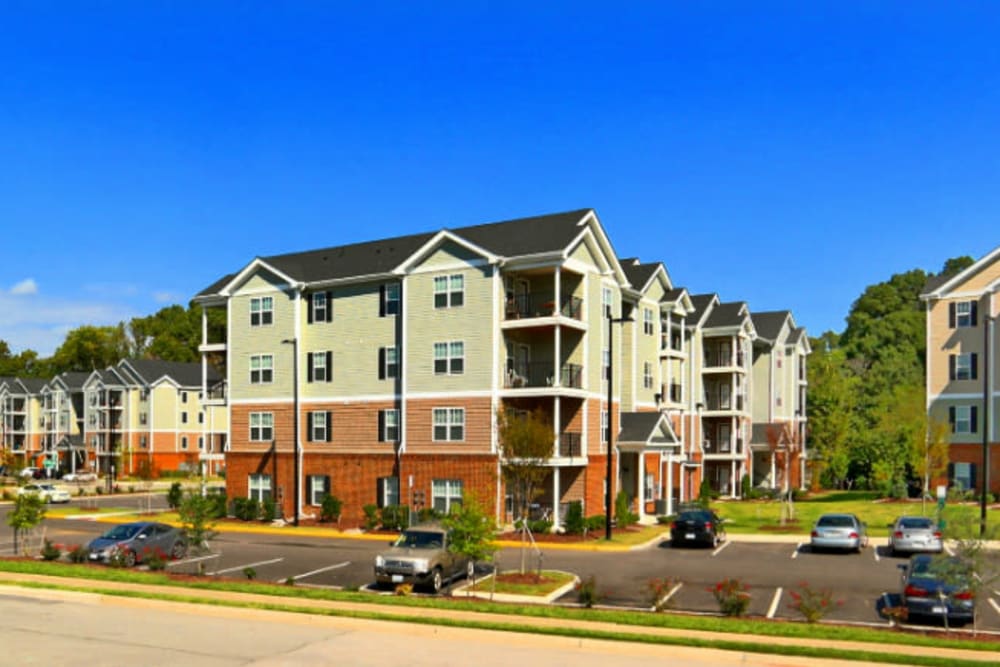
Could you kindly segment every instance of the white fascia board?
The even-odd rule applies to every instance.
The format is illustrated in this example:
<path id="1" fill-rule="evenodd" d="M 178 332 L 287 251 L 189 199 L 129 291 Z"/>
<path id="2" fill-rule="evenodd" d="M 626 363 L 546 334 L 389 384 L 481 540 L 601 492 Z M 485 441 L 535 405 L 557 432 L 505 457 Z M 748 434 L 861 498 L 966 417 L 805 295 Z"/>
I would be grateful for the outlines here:
<path id="1" fill-rule="evenodd" d="M 499 259 L 496 255 L 477 245 L 472 243 L 449 230 L 441 230 L 394 269 L 393 273 L 401 274 L 411 272 L 414 265 L 422 260 L 435 248 L 439 246 L 446 240 L 451 241 L 481 256 L 489 263 L 496 263 Z"/>
<path id="2" fill-rule="evenodd" d="M 962 282 L 972 275 L 991 263 L 1000 257 L 1000 246 L 999 246 L 976 262 L 954 276 L 934 290 L 922 297 L 927 299 L 934 298 L 940 298 L 946 295 L 953 287 L 953 286 Z"/>
<path id="3" fill-rule="evenodd" d="M 149 386 L 151 389 L 156 387 L 162 384 L 167 384 L 171 385 L 176 388 L 181 388 L 181 385 L 169 375 L 165 375 L 150 383 Z"/>
<path id="4" fill-rule="evenodd" d="M 340 278 L 309 282 L 302 284 L 302 288 L 312 290 L 330 287 L 377 282 L 393 281 L 398 280 L 400 274 L 395 272 L 383 272 L 381 273 L 357 275 Z"/>
<path id="5" fill-rule="evenodd" d="M 629 284 L 624 271 L 621 265 L 608 236 L 605 232 L 603 226 L 594 210 L 590 208 L 578 224 L 581 226 L 586 225 L 591 232 L 602 251 L 608 262 L 612 271 L 621 285 L 628 286 Z"/>
<path id="6" fill-rule="evenodd" d="M 293 288 L 302 286 L 300 283 L 281 271 L 277 269 L 258 257 L 256 258 L 245 267 L 228 283 L 220 290 L 220 294 L 226 297 L 232 296 L 234 290 L 256 271 L 260 269 L 265 269 L 271 272 L 286 282 L 289 287 Z"/>
<path id="7" fill-rule="evenodd" d="M 547 252 L 535 253 L 512 257 L 502 258 L 499 262 L 501 268 L 515 270 L 524 270 L 536 268 L 549 268 L 556 265 L 569 266 L 573 263 L 573 260 L 568 260 L 564 251 L 551 251 Z"/>

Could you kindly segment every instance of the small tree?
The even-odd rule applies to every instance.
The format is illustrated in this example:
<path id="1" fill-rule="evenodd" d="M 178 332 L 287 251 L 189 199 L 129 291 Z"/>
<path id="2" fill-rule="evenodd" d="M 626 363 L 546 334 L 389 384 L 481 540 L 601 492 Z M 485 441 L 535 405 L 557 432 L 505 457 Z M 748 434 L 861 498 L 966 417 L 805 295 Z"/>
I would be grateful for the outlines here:
<path id="1" fill-rule="evenodd" d="M 491 562 L 498 548 L 491 540 L 496 532 L 496 524 L 486 513 L 474 495 L 465 492 L 461 505 L 442 519 L 442 523 L 450 532 L 448 551 L 469 559 L 474 567 L 477 562 Z M 472 576 L 472 590 L 475 586 L 475 580 Z"/>
<path id="2" fill-rule="evenodd" d="M 150 459 L 145 457 L 139 459 L 136 469 L 135 474 L 141 481 L 141 487 L 145 495 L 146 505 L 146 512 L 152 513 L 152 486 L 155 475 L 155 470 Z"/>
<path id="3" fill-rule="evenodd" d="M 167 502 L 169 507 L 175 510 L 179 508 L 184 497 L 182 486 L 180 482 L 175 481 L 171 484 L 167 493 Z"/>
<path id="4" fill-rule="evenodd" d="M 554 437 L 552 425 L 545 413 L 539 409 L 531 413 L 511 410 L 501 410 L 496 414 L 501 454 L 501 471 L 506 486 L 513 498 L 515 518 L 520 520 L 521 540 L 521 573 L 526 572 L 528 516 L 530 504 L 539 493 L 539 487 L 549 472 L 543 463 L 553 455 Z"/>
<path id="5" fill-rule="evenodd" d="M 949 458 L 950 425 L 946 422 L 935 419 L 927 423 L 927 436 L 923 441 L 915 440 L 911 452 L 911 465 L 915 473 L 920 477 L 922 484 L 922 513 L 926 515 L 926 501 L 930 494 L 930 488 L 931 480 L 941 476 L 947 469 Z"/>
<path id="6" fill-rule="evenodd" d="M 26 532 L 31 530 L 40 524 L 45 518 L 46 509 L 44 501 L 38 493 L 25 493 L 15 496 L 14 504 L 7 516 L 7 523 L 13 530 L 14 553 L 23 553 L 23 544 L 19 545 L 19 539 Z"/>
<path id="7" fill-rule="evenodd" d="M 199 555 L 205 553 L 209 550 L 208 541 L 215 536 L 214 526 L 216 503 L 213 499 L 195 492 L 188 492 L 184 496 L 178 509 L 178 514 L 188 543 L 194 554 Z"/>
<path id="8" fill-rule="evenodd" d="M 931 571 L 938 575 L 944 581 L 955 588 L 952 595 L 967 591 L 971 593 L 973 600 L 981 600 L 985 598 L 981 593 L 991 590 L 1000 577 L 1000 566 L 992 559 L 986 556 L 987 542 L 997 539 L 997 530 L 995 526 L 990 527 L 981 535 L 978 517 L 975 519 L 949 523 L 946 534 L 952 541 L 952 555 L 944 554 L 934 557 L 931 566 Z M 978 622 L 978 613 L 973 614 L 973 632 L 977 632 Z M 944 619 L 947 624 L 946 613 Z"/>

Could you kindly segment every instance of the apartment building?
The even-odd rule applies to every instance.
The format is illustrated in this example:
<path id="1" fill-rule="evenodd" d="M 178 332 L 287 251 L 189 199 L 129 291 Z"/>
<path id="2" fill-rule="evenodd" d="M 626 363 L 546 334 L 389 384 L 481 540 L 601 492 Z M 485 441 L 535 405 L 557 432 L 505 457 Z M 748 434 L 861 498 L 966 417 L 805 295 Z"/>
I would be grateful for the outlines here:
<path id="1" fill-rule="evenodd" d="M 997 425 L 997 413 L 1000 403 L 997 378 L 1000 370 L 997 354 L 1000 336 L 996 322 L 1000 304 L 1000 246 L 963 271 L 949 278 L 932 277 L 920 297 L 925 301 L 927 321 L 927 363 L 926 386 L 928 414 L 931 420 L 949 425 L 950 438 L 948 484 L 965 489 L 983 489 L 983 454 L 989 448 L 989 488 L 992 493 L 1000 492 L 1000 440 Z"/>
<path id="2" fill-rule="evenodd" d="M 84 437 L 84 408 L 83 385 L 90 374 L 81 372 L 66 372 L 57 376 L 43 386 L 40 393 L 43 412 L 44 426 L 42 448 L 46 456 L 51 459 L 55 467 L 72 472 L 86 468 L 87 461 Z"/>
<path id="3" fill-rule="evenodd" d="M 498 411 L 540 411 L 552 425 L 552 446 L 539 503 L 557 523 L 570 502 L 582 500 L 586 514 L 604 513 L 608 456 L 612 465 L 611 492 L 626 491 L 641 516 L 665 512 L 674 501 L 693 497 L 704 471 L 729 493 L 739 493 L 734 481 L 745 470 L 750 413 L 746 396 L 754 328 L 745 304 L 721 304 L 716 296 L 698 301 L 673 283 L 663 265 L 619 260 L 595 211 L 587 209 L 255 259 L 194 297 L 204 308 L 202 353 L 225 356 L 225 403 L 231 428 L 226 457 L 228 494 L 278 502 L 284 516 L 314 516 L 325 493 L 343 499 L 346 523 L 360 521 L 365 504 L 400 504 L 446 511 L 471 490 L 501 521 L 510 518 L 510 504 L 501 480 L 496 418 Z M 227 325 L 224 341 L 209 337 L 208 310 L 225 308 Z M 615 433 L 615 450 L 608 451 L 609 434 Z M 702 397 L 708 380 L 712 400 Z"/>
<path id="4" fill-rule="evenodd" d="M 38 464 L 41 455 L 44 429 L 44 417 L 41 400 L 41 391 L 46 381 L 33 378 L 8 378 L 0 387 L 0 408 L 3 424 L 3 449 L 13 456 L 15 464 L 25 466 Z"/>

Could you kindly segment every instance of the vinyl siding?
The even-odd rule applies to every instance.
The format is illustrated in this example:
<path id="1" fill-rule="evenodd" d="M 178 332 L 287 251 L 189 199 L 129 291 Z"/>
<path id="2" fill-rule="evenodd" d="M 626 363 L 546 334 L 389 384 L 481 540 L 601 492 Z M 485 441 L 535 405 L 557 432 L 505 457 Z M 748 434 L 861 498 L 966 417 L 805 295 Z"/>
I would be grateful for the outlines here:
<path id="1" fill-rule="evenodd" d="M 261 271 L 251 277 L 229 301 L 233 331 L 229 333 L 230 395 L 232 400 L 288 397 L 292 396 L 292 346 L 280 342 L 294 337 L 294 295 L 279 289 L 280 281 L 266 271 Z M 272 354 L 274 359 L 274 378 L 271 384 L 250 384 L 250 357 L 256 354 Z M 262 296 L 273 296 L 273 324 L 266 326 L 250 327 L 250 299 Z"/>

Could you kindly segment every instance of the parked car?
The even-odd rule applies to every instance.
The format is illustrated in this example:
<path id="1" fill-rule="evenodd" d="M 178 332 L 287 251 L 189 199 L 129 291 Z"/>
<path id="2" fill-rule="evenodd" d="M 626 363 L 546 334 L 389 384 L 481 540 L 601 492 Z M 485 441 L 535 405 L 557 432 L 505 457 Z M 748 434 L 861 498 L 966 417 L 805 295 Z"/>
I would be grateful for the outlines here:
<path id="1" fill-rule="evenodd" d="M 48 483 L 28 483 L 18 489 L 17 495 L 36 494 L 40 496 L 44 502 L 57 503 L 68 503 L 71 499 L 71 495 L 67 490 L 60 488 Z"/>
<path id="2" fill-rule="evenodd" d="M 854 551 L 859 553 L 868 545 L 868 539 L 866 531 L 866 524 L 853 514 L 824 514 L 819 517 L 811 533 L 810 546 L 812 550 L 833 549 Z"/>
<path id="3" fill-rule="evenodd" d="M 18 474 L 21 477 L 27 479 L 36 479 L 40 478 L 45 473 L 39 468 L 31 466 L 22 469 Z"/>
<path id="4" fill-rule="evenodd" d="M 117 554 L 121 554 L 125 565 L 129 567 L 142 562 L 149 550 L 158 550 L 166 557 L 176 559 L 183 558 L 187 552 L 187 542 L 182 532 L 177 528 L 157 522 L 135 522 L 115 526 L 88 544 L 88 559 L 95 562 L 108 562 Z"/>
<path id="5" fill-rule="evenodd" d="M 688 544 L 694 544 L 715 547 L 725 540 L 725 531 L 722 519 L 711 510 L 702 508 L 682 510 L 671 524 L 671 545 L 675 547 Z"/>
<path id="6" fill-rule="evenodd" d="M 942 561 L 942 566 L 955 574 L 956 581 L 946 581 L 939 568 L 934 568 L 935 556 L 927 554 L 912 555 L 908 563 L 897 565 L 903 571 L 902 582 L 902 601 L 907 610 L 908 619 L 946 619 L 950 625 L 963 625 L 973 621 L 975 610 L 975 597 L 963 581 L 969 580 L 973 574 L 963 572 L 960 561 L 950 557 Z"/>
<path id="7" fill-rule="evenodd" d="M 894 556 L 903 553 L 923 552 L 940 553 L 943 548 L 941 531 L 937 527 L 932 520 L 926 517 L 910 516 L 901 516 L 890 526 L 889 539 L 888 543 L 890 551 Z"/>
<path id="8" fill-rule="evenodd" d="M 78 471 L 74 472 L 65 473 L 62 478 L 64 481 L 77 482 L 97 481 L 98 477 L 97 474 L 91 471 Z"/>
<path id="9" fill-rule="evenodd" d="M 444 582 L 462 574 L 471 579 L 474 575 L 474 563 L 469 559 L 449 551 L 449 532 L 438 524 L 425 524 L 406 529 L 388 550 L 376 555 L 374 566 L 376 583 L 381 586 L 408 583 L 435 593 L 440 591 Z"/>

